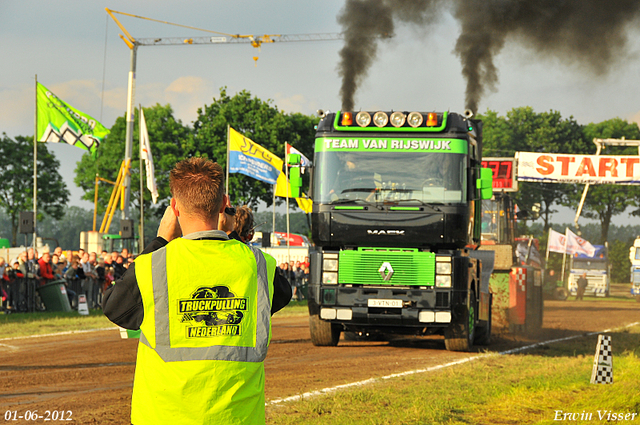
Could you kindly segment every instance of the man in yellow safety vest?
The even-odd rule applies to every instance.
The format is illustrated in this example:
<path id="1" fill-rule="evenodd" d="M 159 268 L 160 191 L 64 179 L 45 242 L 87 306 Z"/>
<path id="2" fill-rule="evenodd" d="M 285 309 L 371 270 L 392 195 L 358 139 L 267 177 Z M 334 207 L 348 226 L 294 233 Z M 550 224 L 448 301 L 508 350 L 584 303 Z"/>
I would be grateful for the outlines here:
<path id="1" fill-rule="evenodd" d="M 271 335 L 270 316 L 291 301 L 290 284 L 276 272 L 276 262 L 271 256 L 226 236 L 233 228 L 233 218 L 225 214 L 225 208 L 231 204 L 224 192 L 224 174 L 219 164 L 200 158 L 191 158 L 177 163 L 170 175 L 171 203 L 165 212 L 158 229 L 158 236 L 104 295 L 103 312 L 113 322 L 125 328 L 141 330 L 133 389 L 131 420 L 133 424 L 265 424 L 264 364 Z"/>

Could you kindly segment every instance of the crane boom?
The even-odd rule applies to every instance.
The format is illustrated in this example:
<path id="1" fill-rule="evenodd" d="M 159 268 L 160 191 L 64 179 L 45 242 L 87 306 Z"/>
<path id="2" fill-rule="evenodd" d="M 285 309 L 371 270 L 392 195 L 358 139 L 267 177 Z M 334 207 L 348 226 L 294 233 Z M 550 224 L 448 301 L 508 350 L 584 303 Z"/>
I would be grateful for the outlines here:
<path id="1" fill-rule="evenodd" d="M 313 34 L 296 34 L 274 35 L 246 36 L 215 36 L 193 37 L 178 37 L 140 38 L 136 39 L 136 44 L 143 46 L 177 45 L 192 44 L 250 44 L 257 48 L 263 43 L 291 42 L 312 41 L 321 41 L 340 40 L 344 38 L 343 33 L 317 33 Z"/>

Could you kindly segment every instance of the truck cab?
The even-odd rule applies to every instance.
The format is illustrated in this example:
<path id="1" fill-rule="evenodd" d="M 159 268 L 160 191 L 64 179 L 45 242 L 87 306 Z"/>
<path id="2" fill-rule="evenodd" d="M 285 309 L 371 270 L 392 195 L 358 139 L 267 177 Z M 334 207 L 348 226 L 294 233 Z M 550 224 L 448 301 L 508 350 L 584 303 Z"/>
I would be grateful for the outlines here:
<path id="1" fill-rule="evenodd" d="M 491 171 L 481 167 L 482 123 L 467 116 L 451 112 L 366 111 L 325 113 L 317 128 L 311 192 L 313 203 L 311 218 L 312 238 L 317 250 L 311 254 L 311 276 L 308 290 L 311 338 L 314 345 L 336 345 L 342 331 L 359 335 L 382 334 L 444 334 L 446 349 L 467 351 L 476 342 L 487 342 L 490 334 L 490 296 L 487 279 L 483 281 L 482 253 L 477 251 L 481 238 L 481 204 L 483 197 L 491 197 Z"/>

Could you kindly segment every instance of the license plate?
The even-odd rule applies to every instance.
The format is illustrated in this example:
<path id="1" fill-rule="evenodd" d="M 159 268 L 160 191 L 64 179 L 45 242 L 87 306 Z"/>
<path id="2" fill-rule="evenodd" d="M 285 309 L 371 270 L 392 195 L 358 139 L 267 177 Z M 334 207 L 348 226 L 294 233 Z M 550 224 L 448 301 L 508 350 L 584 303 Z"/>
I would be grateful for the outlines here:
<path id="1" fill-rule="evenodd" d="M 393 300 L 379 299 L 369 299 L 368 302 L 368 307 L 372 307 L 395 308 L 402 308 L 403 302 L 402 300 L 398 300 L 392 299 Z"/>

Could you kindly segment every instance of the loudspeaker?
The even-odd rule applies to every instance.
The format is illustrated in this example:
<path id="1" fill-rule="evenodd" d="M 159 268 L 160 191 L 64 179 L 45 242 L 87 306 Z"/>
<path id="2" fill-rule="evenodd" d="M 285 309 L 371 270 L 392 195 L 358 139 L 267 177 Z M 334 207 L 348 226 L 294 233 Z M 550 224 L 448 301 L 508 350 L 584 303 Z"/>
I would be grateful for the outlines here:
<path id="1" fill-rule="evenodd" d="M 269 232 L 262 232 L 262 240 L 261 245 L 263 248 L 270 247 L 271 245 L 271 233 Z"/>
<path id="2" fill-rule="evenodd" d="M 32 233 L 34 232 L 34 213 L 30 211 L 20 211 L 19 233 L 23 234 Z"/>
<path id="3" fill-rule="evenodd" d="M 134 238 L 134 233 L 133 220 L 129 219 L 122 219 L 120 222 L 120 234 L 122 239 L 130 239 Z"/>

